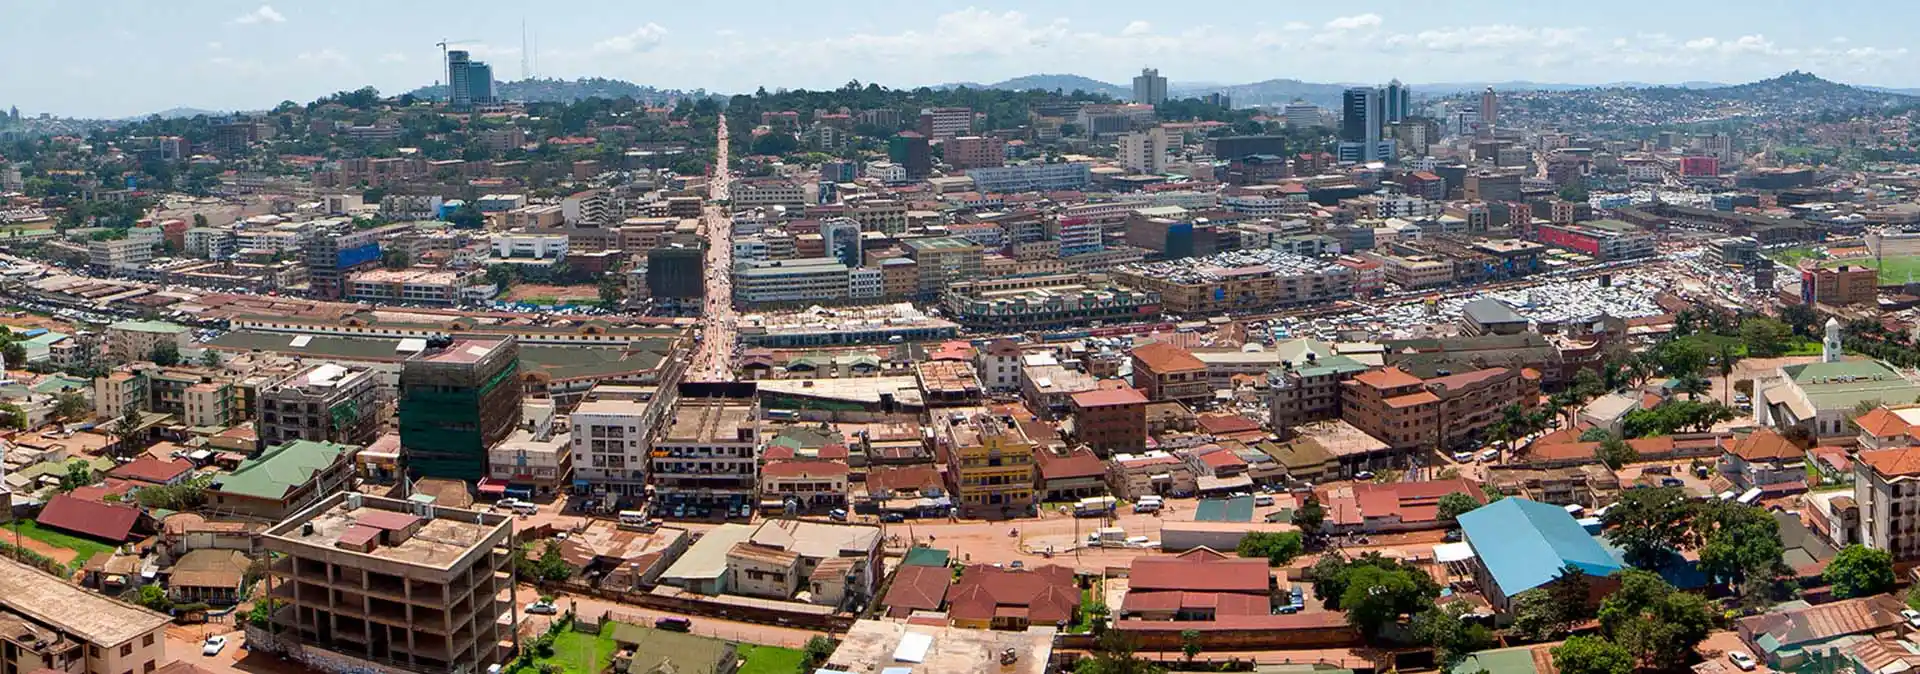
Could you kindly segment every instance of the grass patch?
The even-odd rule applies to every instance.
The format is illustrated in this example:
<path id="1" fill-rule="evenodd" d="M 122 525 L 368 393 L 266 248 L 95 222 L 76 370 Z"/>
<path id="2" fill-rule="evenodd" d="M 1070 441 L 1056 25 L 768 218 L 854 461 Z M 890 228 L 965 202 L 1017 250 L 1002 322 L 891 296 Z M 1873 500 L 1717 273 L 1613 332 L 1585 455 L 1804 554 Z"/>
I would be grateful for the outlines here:
<path id="1" fill-rule="evenodd" d="M 74 551 L 76 556 L 72 565 L 77 568 L 97 554 L 110 553 L 114 546 L 88 538 L 79 537 L 40 526 L 37 522 L 30 520 L 20 520 L 6 525 L 6 529 L 24 538 L 30 538 L 54 546 Z"/>
<path id="2" fill-rule="evenodd" d="M 537 674 L 546 665 L 554 665 L 567 674 L 597 674 L 604 671 L 610 666 L 617 647 L 611 636 L 614 623 L 609 621 L 603 625 L 600 635 L 585 634 L 566 629 L 556 635 L 553 644 L 553 655 L 549 658 L 535 658 L 531 665 L 512 669 L 513 674 Z"/>
<path id="3" fill-rule="evenodd" d="M 1846 264 L 1869 268 L 1879 269 L 1879 283 L 1884 284 L 1904 284 L 1911 278 L 1920 281 L 1920 255 L 1901 255 L 1877 259 L 1870 257 L 1837 260 L 1823 264 L 1822 266 L 1834 266 Z"/>
<path id="4" fill-rule="evenodd" d="M 1100 581 L 1095 581 L 1086 588 L 1081 589 L 1081 601 L 1073 620 L 1066 629 L 1066 633 L 1077 634 L 1091 632 L 1095 622 L 1101 618 L 1089 610 L 1096 602 L 1104 602 L 1104 593 Z"/>
<path id="5" fill-rule="evenodd" d="M 795 649 L 740 643 L 737 649 L 743 663 L 737 674 L 791 674 L 801 671 L 801 666 L 806 658 L 805 652 Z"/>
<path id="6" fill-rule="evenodd" d="M 1823 349 L 1823 345 L 1817 341 L 1805 339 L 1800 339 L 1781 354 L 1784 356 L 1812 356 L 1821 355 Z"/>
<path id="7" fill-rule="evenodd" d="M 1764 256 L 1791 267 L 1796 266 L 1800 261 L 1808 259 L 1823 259 L 1827 257 L 1823 247 L 1817 249 L 1813 247 L 1795 247 L 1765 252 Z"/>

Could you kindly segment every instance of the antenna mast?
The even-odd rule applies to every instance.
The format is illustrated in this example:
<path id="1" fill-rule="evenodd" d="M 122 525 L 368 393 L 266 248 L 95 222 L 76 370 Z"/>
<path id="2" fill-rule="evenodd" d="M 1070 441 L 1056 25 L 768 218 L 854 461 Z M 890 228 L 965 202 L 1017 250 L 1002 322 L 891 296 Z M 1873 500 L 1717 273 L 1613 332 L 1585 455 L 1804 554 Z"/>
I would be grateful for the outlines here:
<path id="1" fill-rule="evenodd" d="M 529 64 L 528 36 L 526 22 L 524 18 L 522 20 L 522 41 L 521 60 L 522 80 L 530 79 L 531 75 L 531 70 Z"/>

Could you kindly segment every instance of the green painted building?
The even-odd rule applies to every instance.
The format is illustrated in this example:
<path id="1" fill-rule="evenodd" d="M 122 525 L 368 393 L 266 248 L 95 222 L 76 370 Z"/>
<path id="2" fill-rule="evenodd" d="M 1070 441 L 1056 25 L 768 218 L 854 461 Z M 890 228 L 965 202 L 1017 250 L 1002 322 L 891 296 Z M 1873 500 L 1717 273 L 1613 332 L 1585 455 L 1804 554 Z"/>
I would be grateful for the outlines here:
<path id="1" fill-rule="evenodd" d="M 520 405 L 523 396 L 519 374 L 519 345 L 513 337 L 461 338 L 450 343 L 402 344 L 401 349 L 420 349 L 402 364 L 398 417 L 407 470 L 414 476 L 477 481 L 485 477 L 487 449 L 509 437 L 521 418 Z"/>

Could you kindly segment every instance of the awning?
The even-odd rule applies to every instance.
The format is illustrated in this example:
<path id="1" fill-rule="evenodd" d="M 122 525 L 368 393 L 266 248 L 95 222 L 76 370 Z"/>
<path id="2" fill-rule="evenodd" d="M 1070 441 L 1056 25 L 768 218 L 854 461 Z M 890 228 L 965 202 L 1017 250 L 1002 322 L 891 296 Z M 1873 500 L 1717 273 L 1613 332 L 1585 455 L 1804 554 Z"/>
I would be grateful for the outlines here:
<path id="1" fill-rule="evenodd" d="M 576 479 L 572 482 L 575 487 L 584 488 L 590 486 L 590 481 L 583 479 Z"/>
<path id="2" fill-rule="evenodd" d="M 507 485 L 501 482 L 495 482 L 489 479 L 483 479 L 477 484 L 478 492 L 486 494 L 505 494 Z"/>
<path id="3" fill-rule="evenodd" d="M 1435 545 L 1433 549 L 1435 561 L 1441 563 L 1450 563 L 1472 559 L 1475 555 L 1471 546 L 1463 541 L 1456 543 L 1446 543 Z"/>

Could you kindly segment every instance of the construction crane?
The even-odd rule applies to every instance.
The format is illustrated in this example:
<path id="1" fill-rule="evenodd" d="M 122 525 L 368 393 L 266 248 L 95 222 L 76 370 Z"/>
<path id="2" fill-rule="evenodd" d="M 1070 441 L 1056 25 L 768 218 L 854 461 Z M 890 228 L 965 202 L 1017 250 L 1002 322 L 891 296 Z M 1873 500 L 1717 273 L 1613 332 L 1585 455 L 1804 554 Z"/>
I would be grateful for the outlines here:
<path id="1" fill-rule="evenodd" d="M 477 40 L 467 39 L 452 40 L 444 38 L 436 44 L 442 51 L 442 57 L 443 73 L 446 77 L 445 82 L 451 88 L 451 71 L 447 62 L 448 46 L 453 45 L 465 44 L 478 42 Z M 451 97 L 451 92 L 449 92 L 449 100 Z"/>

